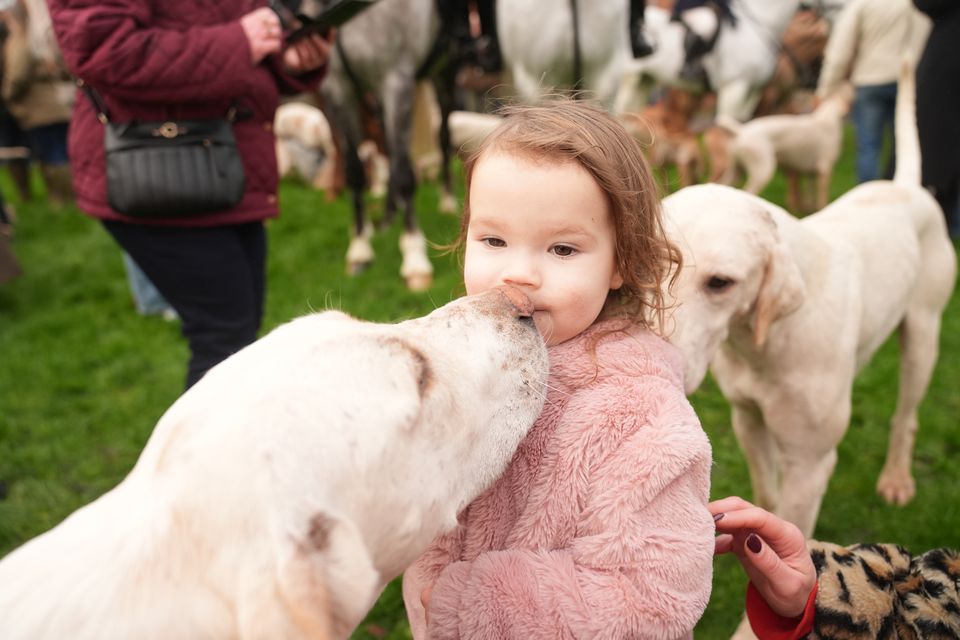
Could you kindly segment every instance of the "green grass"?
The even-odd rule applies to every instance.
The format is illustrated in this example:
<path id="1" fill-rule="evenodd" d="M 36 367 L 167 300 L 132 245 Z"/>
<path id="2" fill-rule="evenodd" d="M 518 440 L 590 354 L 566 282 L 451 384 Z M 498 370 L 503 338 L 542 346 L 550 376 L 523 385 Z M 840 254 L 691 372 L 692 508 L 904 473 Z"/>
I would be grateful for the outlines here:
<path id="1" fill-rule="evenodd" d="M 100 225 L 71 208 L 55 212 L 42 196 L 31 202 L 18 202 L 4 172 L 0 186 L 19 211 L 15 248 L 26 275 L 0 288 L 0 479 L 8 493 L 0 502 L 0 555 L 47 529 L 118 482 L 130 470 L 158 417 L 180 392 L 188 353 L 176 323 L 135 315 L 117 248 Z M 915 462 L 918 497 L 904 509 L 887 506 L 873 491 L 886 449 L 887 427 L 896 397 L 898 356 L 891 340 L 857 380 L 850 431 L 841 446 L 838 465 L 823 505 L 816 535 L 835 542 L 894 541 L 916 550 L 942 545 L 960 545 L 960 504 L 955 497 L 960 481 L 960 466 L 956 462 L 960 448 L 960 304 L 955 296 L 944 317 L 939 364 L 922 410 Z M 393 321 L 421 314 L 461 293 L 457 258 L 433 254 L 437 280 L 427 294 L 407 293 L 396 272 L 399 264 L 398 228 L 376 238 L 377 263 L 355 279 L 344 275 L 343 264 L 350 213 L 345 197 L 333 203 L 295 182 L 282 186 L 283 217 L 269 225 L 270 250 L 265 331 L 297 315 L 325 307 L 337 307 L 368 320 Z M 728 405 L 709 378 L 692 400 L 714 445 L 713 496 L 749 495 L 747 471 L 730 429 Z M 734 562 L 717 560 L 712 601 L 697 630 L 697 638 L 725 638 L 739 622 L 745 582 Z M 397 581 L 389 587 L 354 638 L 409 638 Z M 425 232 L 435 243 L 449 242 L 456 234 L 458 219 L 436 212 L 436 188 L 426 185 L 417 199 Z M 852 156 L 848 148 L 833 180 L 834 198 L 853 186 Z M 783 204 L 784 180 L 778 178 L 763 195 Z"/>

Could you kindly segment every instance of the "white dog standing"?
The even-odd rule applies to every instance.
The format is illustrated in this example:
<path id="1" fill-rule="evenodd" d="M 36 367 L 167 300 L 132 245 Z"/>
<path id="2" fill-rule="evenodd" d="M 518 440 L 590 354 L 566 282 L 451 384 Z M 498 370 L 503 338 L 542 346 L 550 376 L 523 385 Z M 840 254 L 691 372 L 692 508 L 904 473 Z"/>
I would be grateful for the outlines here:
<path id="1" fill-rule="evenodd" d="M 808 537 L 812 534 L 822 499 L 837 458 L 836 448 L 849 424 L 853 378 L 894 330 L 900 328 L 901 348 L 900 386 L 886 461 L 876 489 L 889 502 L 903 505 L 916 492 L 911 472 L 912 449 L 918 425 L 917 408 L 926 391 L 937 358 L 941 315 L 953 291 L 957 260 L 938 204 L 919 184 L 920 163 L 912 101 L 912 74 L 898 97 L 897 130 L 898 173 L 895 181 L 875 181 L 858 186 L 822 211 L 799 221 L 782 209 L 750 194 L 720 185 L 700 185 L 681 190 L 663 201 L 671 234 L 682 248 L 686 267 L 678 282 L 674 342 L 685 355 L 687 392 L 691 392 L 701 383 L 709 364 L 721 389 L 732 406 L 732 425 L 748 462 L 756 503 L 797 524 Z"/>
<path id="2" fill-rule="evenodd" d="M 296 172 L 304 181 L 319 189 L 330 189 L 333 185 L 336 150 L 329 124 L 321 110 L 315 106 L 301 102 L 295 101 L 282 104 L 277 110 L 274 122 L 278 171 L 281 178 Z"/>
<path id="3" fill-rule="evenodd" d="M 840 155 L 843 135 L 843 119 L 852 104 L 854 95 L 852 86 L 846 83 L 832 95 L 828 97 L 810 114 L 790 115 L 774 115 L 757 118 L 741 125 L 730 119 L 725 120 L 722 124 L 736 133 L 731 145 L 731 155 L 735 163 L 746 172 L 747 179 L 743 189 L 758 195 L 774 176 L 778 166 L 786 173 L 789 185 L 787 199 L 790 210 L 809 212 L 808 198 L 804 198 L 800 188 L 800 178 L 815 179 L 815 210 L 822 209 L 828 204 L 828 192 L 834 166 Z"/>
<path id="4" fill-rule="evenodd" d="M 72 639 L 79 640 L 202 638 L 343 638 L 359 623 L 386 583 L 407 567 L 437 535 L 455 526 L 457 513 L 501 474 L 542 407 L 547 370 L 546 349 L 531 320 L 532 304 L 517 290 L 503 289 L 449 303 L 426 317 L 392 325 L 362 323 L 334 311 L 290 321 L 214 368 L 163 415 L 134 469 L 120 485 L 0 561 L 0 635 L 6 640 Z"/>

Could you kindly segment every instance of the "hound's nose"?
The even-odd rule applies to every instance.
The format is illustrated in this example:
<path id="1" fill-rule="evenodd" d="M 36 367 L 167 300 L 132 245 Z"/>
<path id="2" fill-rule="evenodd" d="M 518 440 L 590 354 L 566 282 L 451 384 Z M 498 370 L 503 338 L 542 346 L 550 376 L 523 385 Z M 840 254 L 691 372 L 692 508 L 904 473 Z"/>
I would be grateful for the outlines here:
<path id="1" fill-rule="evenodd" d="M 531 317 L 534 311 L 533 303 L 530 300 L 521 290 L 515 287 L 505 285 L 501 285 L 493 289 L 504 296 L 516 312 L 519 317 Z"/>

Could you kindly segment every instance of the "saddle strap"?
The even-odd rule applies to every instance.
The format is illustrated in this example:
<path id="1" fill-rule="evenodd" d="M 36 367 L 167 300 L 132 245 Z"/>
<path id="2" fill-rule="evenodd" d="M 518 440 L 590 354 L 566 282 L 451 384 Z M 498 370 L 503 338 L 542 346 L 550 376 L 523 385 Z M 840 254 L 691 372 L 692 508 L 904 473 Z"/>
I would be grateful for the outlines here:
<path id="1" fill-rule="evenodd" d="M 577 0 L 570 0 L 570 5 L 572 21 L 573 49 L 573 79 L 572 86 L 574 90 L 574 98 L 580 99 L 579 90 L 582 84 L 582 55 L 580 43 L 580 27 L 578 11 L 578 4 Z"/>

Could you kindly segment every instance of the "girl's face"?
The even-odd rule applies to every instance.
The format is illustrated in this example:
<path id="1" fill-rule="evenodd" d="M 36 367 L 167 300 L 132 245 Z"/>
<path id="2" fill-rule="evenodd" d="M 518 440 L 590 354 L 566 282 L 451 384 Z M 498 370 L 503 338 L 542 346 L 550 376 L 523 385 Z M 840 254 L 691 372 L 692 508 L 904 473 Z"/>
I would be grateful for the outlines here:
<path id="1" fill-rule="evenodd" d="M 599 315 L 611 289 L 617 289 L 624 283 L 615 264 L 615 236 L 605 195 L 590 174 L 576 162 L 539 162 L 491 150 L 479 160 L 474 169 L 470 190 L 470 219 L 467 231 L 464 276 L 467 293 L 472 295 L 502 284 L 512 285 L 524 291 L 535 305 L 534 322 L 549 346 L 561 343 L 579 334 L 591 325 Z"/>

